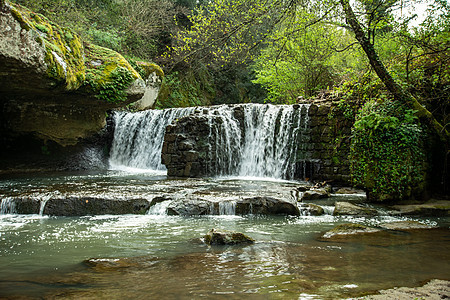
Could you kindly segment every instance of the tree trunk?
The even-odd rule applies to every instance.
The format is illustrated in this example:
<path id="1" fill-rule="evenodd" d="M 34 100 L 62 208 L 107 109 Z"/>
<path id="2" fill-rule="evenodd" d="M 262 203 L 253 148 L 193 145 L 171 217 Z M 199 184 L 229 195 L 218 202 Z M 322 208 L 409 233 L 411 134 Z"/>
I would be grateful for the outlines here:
<path id="1" fill-rule="evenodd" d="M 377 53 L 365 34 L 354 13 L 352 8 L 349 3 L 349 0 L 340 0 L 340 3 L 344 11 L 347 23 L 350 25 L 355 34 L 356 38 L 366 54 L 372 67 L 376 73 L 388 90 L 393 95 L 395 99 L 408 107 L 417 111 L 416 115 L 436 132 L 442 141 L 447 145 L 450 139 L 450 136 L 446 129 L 442 126 L 426 108 L 422 105 L 407 91 L 402 88 L 392 77 L 379 58 Z"/>

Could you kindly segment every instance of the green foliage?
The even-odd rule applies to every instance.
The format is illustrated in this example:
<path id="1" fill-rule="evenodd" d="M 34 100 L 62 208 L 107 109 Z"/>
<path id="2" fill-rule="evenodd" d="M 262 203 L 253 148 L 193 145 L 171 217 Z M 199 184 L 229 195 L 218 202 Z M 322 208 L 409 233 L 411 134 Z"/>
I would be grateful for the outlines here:
<path id="1" fill-rule="evenodd" d="M 214 94 L 214 90 L 210 84 L 209 74 L 204 70 L 199 74 L 195 74 L 192 72 L 183 73 L 175 72 L 165 76 L 158 97 L 157 104 L 157 108 L 183 107 L 211 105 L 210 100 Z"/>
<path id="2" fill-rule="evenodd" d="M 425 175 L 425 155 L 423 151 L 423 134 L 413 111 L 400 106 L 388 100 L 379 103 L 375 101 L 368 102 L 359 113 L 353 126 L 350 154 L 351 170 L 354 183 L 367 189 L 371 199 L 379 201 L 408 198 L 424 187 Z"/>
<path id="3" fill-rule="evenodd" d="M 283 26 L 270 36 L 270 41 L 267 46 L 256 60 L 254 67 L 257 79 L 253 82 L 263 85 L 268 91 L 268 101 L 274 103 L 295 103 L 298 96 L 311 97 L 316 95 L 319 91 L 328 89 L 340 81 L 339 72 L 346 67 L 337 63 L 337 54 L 335 50 L 348 41 L 349 37 L 335 26 L 323 24 L 319 26 L 306 26 L 310 19 L 315 17 L 311 15 L 302 15 L 297 19 L 295 25 L 291 23 L 287 26 Z"/>

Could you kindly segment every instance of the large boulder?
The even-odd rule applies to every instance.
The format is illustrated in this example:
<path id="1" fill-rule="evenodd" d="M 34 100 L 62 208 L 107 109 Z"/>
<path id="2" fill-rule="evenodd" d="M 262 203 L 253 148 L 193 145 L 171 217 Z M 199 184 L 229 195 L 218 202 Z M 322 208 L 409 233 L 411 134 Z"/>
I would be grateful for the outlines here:
<path id="1" fill-rule="evenodd" d="M 329 192 L 322 188 L 318 188 L 320 189 L 315 189 L 309 190 L 304 192 L 301 198 L 302 201 L 309 200 L 313 200 L 322 199 L 330 197 L 330 196 Z"/>
<path id="2" fill-rule="evenodd" d="M 450 216 L 450 201 L 446 200 L 431 200 L 427 202 L 422 204 L 418 204 L 396 205 L 391 207 L 394 211 L 391 213 L 395 215 L 416 216 Z"/>
<path id="3" fill-rule="evenodd" d="M 169 205 L 167 209 L 167 214 L 170 215 L 193 216 L 191 215 L 205 215 L 210 214 L 211 208 L 212 203 L 210 201 L 194 199 L 188 198 L 184 198 L 186 199 L 181 199 L 172 201 Z"/>
<path id="4" fill-rule="evenodd" d="M 273 215 L 300 215 L 299 209 L 295 204 L 290 201 L 269 197 L 254 197 L 250 198 L 239 199 L 236 203 L 236 214 L 250 214 Z"/>

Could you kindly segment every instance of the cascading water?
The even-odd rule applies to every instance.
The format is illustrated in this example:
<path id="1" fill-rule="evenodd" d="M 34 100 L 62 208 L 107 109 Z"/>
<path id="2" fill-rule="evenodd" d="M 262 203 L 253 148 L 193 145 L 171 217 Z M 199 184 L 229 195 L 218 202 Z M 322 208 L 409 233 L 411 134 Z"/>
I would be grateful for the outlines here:
<path id="1" fill-rule="evenodd" d="M 300 135 L 304 133 L 307 123 L 308 110 L 309 106 L 300 106 L 296 108 L 286 105 L 282 106 L 266 105 L 253 105 L 245 107 L 245 120 L 244 124 L 245 136 L 245 140 L 240 161 L 239 176 L 271 177 L 274 178 L 285 178 L 289 179 L 293 178 L 295 171 L 295 160 L 299 144 L 298 140 Z"/>
<path id="2" fill-rule="evenodd" d="M 293 179 L 295 172 L 295 160 L 301 146 L 302 136 L 307 135 L 308 123 L 308 113 L 309 105 L 300 105 L 296 106 L 284 105 L 275 106 L 275 105 L 248 104 L 234 107 L 222 106 L 209 110 L 211 133 L 210 143 L 214 145 L 209 156 L 216 161 L 211 165 L 215 165 L 214 175 L 227 175 L 247 177 L 267 177 L 281 179 Z M 241 120 L 236 115 L 237 107 L 241 108 L 242 115 Z M 217 118 L 221 119 L 217 123 Z"/>
<path id="3" fill-rule="evenodd" d="M 111 168 L 118 169 L 125 167 L 154 170 L 165 170 L 165 166 L 161 164 L 161 151 L 166 127 L 175 119 L 191 114 L 195 108 L 177 108 L 179 109 L 149 110 L 135 113 L 123 112 L 114 112 L 114 118 L 115 126 L 114 135 L 109 162 Z"/>
<path id="4" fill-rule="evenodd" d="M 283 179 L 293 179 L 295 174 L 295 163 L 302 146 L 302 136 L 307 135 L 309 105 L 278 105 L 245 104 L 232 106 L 224 105 L 201 109 L 191 108 L 156 110 L 152 110 L 136 113 L 116 112 L 114 116 L 115 126 L 114 138 L 111 150 L 110 166 L 115 169 L 125 167 L 165 171 L 165 167 L 161 162 L 161 152 L 166 127 L 175 119 L 197 112 L 207 117 L 209 124 L 209 151 L 208 155 L 210 174 L 221 176 L 264 177 Z"/>

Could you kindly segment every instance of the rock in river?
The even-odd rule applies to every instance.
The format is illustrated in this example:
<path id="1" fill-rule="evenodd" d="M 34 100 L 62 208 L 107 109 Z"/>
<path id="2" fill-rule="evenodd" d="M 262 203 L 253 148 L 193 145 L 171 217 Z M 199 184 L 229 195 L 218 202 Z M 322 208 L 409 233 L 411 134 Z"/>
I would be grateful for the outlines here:
<path id="1" fill-rule="evenodd" d="M 337 216 L 340 215 L 362 216 L 374 216 L 378 214 L 376 210 L 376 209 L 361 206 L 357 205 L 347 202 L 336 202 L 335 205 L 335 209 L 333 215 Z"/>
<path id="2" fill-rule="evenodd" d="M 209 245 L 224 245 L 247 244 L 251 244 L 255 242 L 255 240 L 248 236 L 242 233 L 230 231 L 222 230 L 211 229 L 204 237 L 205 243 Z"/>

